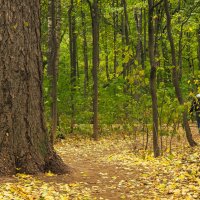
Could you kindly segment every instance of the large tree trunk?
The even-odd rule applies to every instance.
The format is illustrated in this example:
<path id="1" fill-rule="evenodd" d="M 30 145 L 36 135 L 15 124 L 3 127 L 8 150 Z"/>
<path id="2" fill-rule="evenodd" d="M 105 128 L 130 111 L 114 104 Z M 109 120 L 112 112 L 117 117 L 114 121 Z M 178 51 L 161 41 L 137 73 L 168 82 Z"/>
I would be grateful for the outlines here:
<path id="1" fill-rule="evenodd" d="M 164 0 L 164 4 L 167 21 L 167 28 L 168 38 L 170 43 L 172 60 L 172 65 L 174 66 L 172 70 L 172 79 L 175 90 L 176 96 L 180 104 L 180 105 L 184 105 L 184 101 L 182 95 L 181 89 L 179 85 L 179 81 L 178 77 L 177 66 L 176 56 L 174 40 L 172 35 L 171 24 L 171 16 L 169 10 L 168 0 Z M 187 118 L 187 109 L 185 109 L 185 111 L 183 113 L 183 124 L 186 134 L 187 139 L 190 146 L 196 146 L 197 144 L 193 139 L 191 131 Z"/>
<path id="2" fill-rule="evenodd" d="M 53 150 L 53 146 L 49 143 L 49 139 L 44 120 L 43 111 L 42 80 L 42 64 L 40 42 L 40 16 L 39 9 L 40 7 L 39 0 L 17 0 L 13 1 L 1 0 L 0 3 L 1 7 L 0 14 L 0 72 L 0 129 L 0 174 L 3 175 L 14 174 L 17 172 L 16 168 L 19 168 L 18 172 L 28 173 L 32 174 L 40 172 L 44 172 L 50 170 L 55 173 L 64 173 L 69 171 L 60 158 Z"/>

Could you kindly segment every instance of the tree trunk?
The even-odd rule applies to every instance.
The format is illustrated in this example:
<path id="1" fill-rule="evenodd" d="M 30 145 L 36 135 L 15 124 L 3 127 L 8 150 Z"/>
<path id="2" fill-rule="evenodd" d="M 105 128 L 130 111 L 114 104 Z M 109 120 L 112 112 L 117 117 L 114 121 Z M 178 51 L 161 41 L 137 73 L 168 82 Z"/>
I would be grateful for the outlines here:
<path id="1" fill-rule="evenodd" d="M 125 33 L 126 45 L 129 45 L 129 23 L 128 19 L 127 6 L 126 0 L 122 0 L 122 5 L 124 9 L 124 21 L 125 25 L 124 23 Z"/>
<path id="2" fill-rule="evenodd" d="M 125 50 L 126 48 L 125 49 L 126 45 L 126 42 L 125 37 L 126 39 L 125 32 L 125 17 L 123 13 L 122 12 L 121 19 L 121 23 L 122 37 L 122 41 L 121 39 L 122 45 L 122 59 L 123 73 L 123 77 L 125 81 L 127 74 L 127 63 L 124 63 L 124 59 L 126 54 Z M 124 92 L 126 92 L 126 86 L 124 86 Z M 121 6 L 123 6 L 123 1 L 122 4 Z"/>
<path id="3" fill-rule="evenodd" d="M 127 53 L 128 54 L 130 46 L 129 31 L 129 23 L 127 9 L 127 5 L 126 0 L 121 0 L 121 7 L 123 7 L 122 19 L 121 20 L 122 28 L 121 26 L 122 32 L 122 58 L 124 61 L 124 59 Z M 123 63 L 123 78 L 126 79 L 126 78 L 129 74 L 130 70 L 131 72 L 130 66 L 132 66 L 128 63 Z M 125 94 L 127 91 L 129 86 L 127 81 L 125 81 L 125 85 L 124 90 Z"/>
<path id="4" fill-rule="evenodd" d="M 92 18 L 92 22 L 93 48 L 93 67 L 92 71 L 93 77 L 93 114 L 94 112 L 93 121 L 93 138 L 96 140 L 98 137 L 98 77 L 99 59 L 99 17 L 98 4 L 98 0 L 94 0 L 93 7 Z"/>
<path id="5" fill-rule="evenodd" d="M 69 171 L 58 155 L 54 152 L 52 144 L 50 143 L 44 120 L 43 109 L 42 78 L 43 69 L 42 64 L 40 41 L 40 11 L 39 13 L 40 5 L 39 0 L 19 0 L 11 1 L 3 0 L 1 3 L 0 17 L 1 15 L 0 26 L 4 28 L 0 28 L 0 53 L 1 57 L 0 62 L 0 142 L 0 175 L 16 174 L 17 172 L 33 174 L 50 170 L 55 173 L 65 173 Z"/>
<path id="6" fill-rule="evenodd" d="M 142 66 L 144 70 L 145 68 L 146 54 L 147 39 L 147 30 L 146 32 L 147 26 L 146 11 L 145 7 L 143 12 L 144 14 L 143 13 L 144 18 L 143 16 L 144 20 L 143 19 L 144 23 L 143 28 L 144 33 L 143 40 L 143 49 L 142 62 Z"/>
<path id="7" fill-rule="evenodd" d="M 105 26 L 105 52 L 106 56 L 105 54 L 105 59 L 106 73 L 107 81 L 110 81 L 109 68 L 109 56 L 108 58 L 109 55 L 108 46 L 107 31 Z"/>
<path id="8" fill-rule="evenodd" d="M 158 157 L 160 154 L 160 152 L 158 144 L 158 113 L 157 98 L 156 73 L 155 53 L 155 51 L 154 47 L 155 47 L 154 43 L 155 39 L 154 34 L 153 15 L 154 10 L 153 7 L 153 0 L 148 0 L 149 11 L 148 16 L 148 23 L 149 41 L 149 55 L 151 67 L 150 76 L 150 89 L 152 101 L 153 122 L 153 141 L 154 157 Z"/>
<path id="9" fill-rule="evenodd" d="M 61 6 L 61 0 L 56 0 L 56 36 L 57 46 L 57 50 L 56 67 L 56 79 L 58 82 L 59 66 L 60 50 L 60 45 L 62 41 L 61 34 L 61 15 L 62 11 Z M 59 127 L 59 118 L 58 107 L 56 112 L 57 116 L 57 119 L 56 128 Z M 54 134 L 52 134 L 52 142 L 54 143 L 56 135 L 56 133 Z M 57 94 L 56 95 L 56 103 L 57 101 Z M 57 88 L 57 83 L 56 85 L 56 90 Z M 56 92 L 57 93 L 57 89 Z"/>
<path id="10" fill-rule="evenodd" d="M 198 68 L 200 71 L 200 24 L 199 27 L 197 31 L 197 35 L 198 47 L 198 53 L 197 51 L 198 59 Z"/>
<path id="11" fill-rule="evenodd" d="M 93 136 L 94 140 L 97 140 L 98 138 L 98 77 L 99 59 L 99 4 L 98 0 L 94 0 L 92 4 L 90 1 L 91 0 L 87 0 L 88 4 L 89 4 L 90 8 L 92 23 L 92 31 L 93 43 L 92 41 L 93 47 L 93 56 L 92 60 L 93 66 L 92 70 L 93 84 Z"/>
<path id="12" fill-rule="evenodd" d="M 180 104 L 180 105 L 184 105 L 184 102 L 179 84 L 179 81 L 178 77 L 177 68 L 176 55 L 174 42 L 171 29 L 171 18 L 169 10 L 168 0 L 164 0 L 164 4 L 167 21 L 167 28 L 168 38 L 170 43 L 172 60 L 173 69 L 172 70 L 172 79 L 175 90 L 176 96 Z M 187 109 L 185 109 L 185 110 L 183 113 L 183 123 L 186 134 L 187 139 L 190 146 L 195 146 L 198 144 L 193 140 L 192 136 L 191 131 L 187 118 Z"/>
<path id="13" fill-rule="evenodd" d="M 118 64 L 117 59 L 117 36 L 118 20 L 118 13 L 119 12 L 115 11 L 113 13 L 113 30 L 114 28 L 113 32 L 114 30 L 113 34 L 113 38 L 114 54 L 114 61 L 113 59 L 114 67 L 114 78 L 116 78 L 117 68 Z M 112 3 L 113 8 L 115 8 L 115 6 L 118 7 L 118 0 L 116 1 L 117 0 L 113 0 Z"/>
<path id="14" fill-rule="evenodd" d="M 49 6 L 48 13 L 49 11 L 48 24 L 48 33 L 49 31 L 48 40 L 48 76 L 50 84 L 50 92 L 51 116 L 51 126 L 50 130 L 51 142 L 54 143 L 55 138 L 56 134 L 57 124 L 57 98 L 57 82 L 58 54 L 58 45 L 56 23 L 57 19 L 56 18 L 56 1 L 54 0 L 49 0 Z"/>
<path id="15" fill-rule="evenodd" d="M 179 74 L 179 80 L 183 79 L 182 78 L 182 52 L 183 46 L 182 45 L 183 31 L 183 23 L 181 26 L 181 29 L 179 33 L 179 41 L 178 45 L 179 43 L 178 47 L 179 51 L 178 49 L 178 61 L 179 71 L 180 69 Z"/>
<path id="16" fill-rule="evenodd" d="M 77 69 L 77 37 L 75 32 L 76 30 L 76 22 L 74 10 L 74 2 L 75 1 L 71 0 L 71 3 L 68 14 L 69 24 L 69 30 L 70 48 L 70 55 L 71 73 L 70 81 L 71 83 L 71 132 L 72 134 L 74 130 L 75 118 L 75 99 L 74 101 L 76 83 Z"/>
<path id="17" fill-rule="evenodd" d="M 88 47 L 87 43 L 86 30 L 85 15 L 84 11 L 83 11 L 81 7 L 82 26 L 83 42 L 83 46 L 84 62 L 84 75 L 85 73 L 84 82 L 84 96 L 88 95 L 87 94 L 88 87 L 89 83 L 89 74 L 88 69 L 89 71 L 88 56 Z M 82 3 L 83 5 L 83 2 Z"/>
<path id="18" fill-rule="evenodd" d="M 138 65 L 141 65 L 144 70 L 143 50 L 142 35 L 142 9 L 137 9 L 136 7 L 135 12 L 134 14 L 136 23 L 137 37 L 137 43 L 136 56 L 138 63 Z"/>

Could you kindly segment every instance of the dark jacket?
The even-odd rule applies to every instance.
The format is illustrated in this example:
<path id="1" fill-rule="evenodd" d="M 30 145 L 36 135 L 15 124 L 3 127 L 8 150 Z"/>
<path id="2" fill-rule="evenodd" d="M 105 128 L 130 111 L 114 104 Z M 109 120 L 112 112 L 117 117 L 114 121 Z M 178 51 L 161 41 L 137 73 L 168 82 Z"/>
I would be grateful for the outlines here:
<path id="1" fill-rule="evenodd" d="M 190 110 L 190 113 L 194 112 L 192 111 L 199 112 L 200 112 L 200 98 L 195 98 L 192 103 Z"/>

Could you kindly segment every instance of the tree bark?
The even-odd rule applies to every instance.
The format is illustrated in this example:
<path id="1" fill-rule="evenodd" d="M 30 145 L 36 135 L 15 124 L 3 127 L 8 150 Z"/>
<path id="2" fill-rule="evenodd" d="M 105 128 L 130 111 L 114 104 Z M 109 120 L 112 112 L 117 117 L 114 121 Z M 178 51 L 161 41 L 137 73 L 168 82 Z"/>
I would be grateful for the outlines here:
<path id="1" fill-rule="evenodd" d="M 94 140 L 97 140 L 98 138 L 98 77 L 99 59 L 99 4 L 98 0 L 94 0 L 92 4 L 90 1 L 91 0 L 87 0 L 88 4 L 89 4 L 92 22 L 92 33 L 93 55 L 92 62 L 93 66 L 92 70 L 93 84 L 93 136 Z"/>
<path id="2" fill-rule="evenodd" d="M 98 4 L 98 0 L 94 0 L 93 5 L 92 19 L 92 23 L 93 47 L 93 67 L 92 71 L 93 77 L 93 114 L 94 112 L 93 119 L 93 137 L 96 141 L 98 138 L 98 77 L 99 59 L 99 13 Z"/>
<path id="3" fill-rule="evenodd" d="M 77 71 L 77 36 L 75 32 L 76 30 L 76 22 L 74 10 L 74 2 L 75 1 L 71 0 L 71 3 L 68 14 L 69 24 L 69 30 L 70 48 L 70 55 L 71 73 L 70 79 L 71 85 L 71 132 L 72 134 L 74 130 L 75 118 L 75 98 L 74 100 L 75 92 L 76 83 Z"/>
<path id="4" fill-rule="evenodd" d="M 107 34 L 108 34 L 105 26 L 105 59 L 106 73 L 107 81 L 110 81 L 109 68 L 109 58 L 108 43 Z"/>
<path id="5" fill-rule="evenodd" d="M 116 11 L 114 12 L 113 13 L 113 30 L 114 28 L 113 33 L 113 38 L 114 54 L 114 61 L 113 59 L 114 67 L 114 78 L 116 78 L 117 70 L 118 63 L 117 60 L 117 37 L 118 21 L 118 12 Z M 115 8 L 115 6 L 118 7 L 118 0 L 113 0 L 112 3 L 113 8 Z"/>
<path id="6" fill-rule="evenodd" d="M 56 154 L 51 143 L 50 143 L 44 120 L 43 110 L 42 77 L 43 72 L 40 42 L 40 4 L 39 0 L 17 0 L 13 1 L 1 0 L 0 23 L 1 28 L 0 31 L 0 114 L 0 175 L 16 174 L 17 172 L 33 174 L 50 170 L 55 173 L 64 173 L 69 172 L 69 170 L 62 161 L 60 157 Z"/>
<path id="7" fill-rule="evenodd" d="M 167 28 L 168 38 L 170 43 L 172 60 L 173 69 L 172 70 L 172 79 L 175 90 L 176 96 L 180 104 L 184 106 L 184 101 L 182 95 L 181 89 L 180 89 L 178 76 L 177 69 L 176 55 L 174 41 L 172 34 L 171 25 L 171 16 L 169 10 L 168 0 L 164 0 L 164 4 L 167 21 Z M 195 146 L 198 144 L 193 140 L 191 131 L 187 118 L 187 109 L 185 109 L 185 110 L 183 113 L 183 124 L 186 134 L 187 139 L 190 146 Z"/>
<path id="8" fill-rule="evenodd" d="M 56 0 L 49 0 L 49 7 L 48 11 L 49 15 L 48 20 L 48 33 L 49 31 L 48 38 L 48 76 L 50 84 L 50 90 L 49 94 L 50 94 L 51 119 L 50 136 L 52 144 L 54 143 L 56 134 L 57 124 L 58 119 L 57 118 L 58 114 L 57 113 L 57 84 L 58 64 L 58 56 L 59 42 L 57 36 L 57 31 L 56 20 L 57 22 L 56 15 L 56 7 L 57 5 Z"/>
<path id="9" fill-rule="evenodd" d="M 122 40 L 122 57 L 123 61 L 126 55 L 129 51 L 130 46 L 129 31 L 129 25 L 127 9 L 127 5 L 126 0 L 121 0 L 121 5 L 123 8 L 123 12 L 121 18 Z M 123 77 L 125 81 L 124 92 L 126 93 L 128 89 L 128 82 L 125 80 L 126 78 L 129 74 L 130 70 L 130 66 L 132 66 L 127 63 L 123 63 Z"/>
<path id="10" fill-rule="evenodd" d="M 154 43 L 155 39 L 154 33 L 153 14 L 154 11 L 153 6 L 153 0 L 148 0 L 149 11 L 148 14 L 148 24 L 149 42 L 149 55 L 151 67 L 150 76 L 150 90 L 152 101 L 152 106 L 153 124 L 153 143 L 154 157 L 158 157 L 160 155 L 160 151 L 158 143 L 158 114 L 157 95 L 157 86 L 156 81 L 157 83 L 156 73 L 157 69 L 156 68 L 155 55 L 155 51 L 154 47 L 155 47 Z"/>
<path id="11" fill-rule="evenodd" d="M 137 43 L 136 56 L 138 63 L 138 65 L 141 65 L 144 70 L 145 67 L 144 66 L 143 53 L 144 55 L 143 50 L 142 35 L 142 9 L 136 9 L 134 14 L 135 18 L 136 25 L 137 35 Z"/>
<path id="12" fill-rule="evenodd" d="M 198 68 L 200 71 L 200 24 L 197 31 L 197 35 L 198 47 L 197 53 L 198 57 Z"/>
<path id="13" fill-rule="evenodd" d="M 143 48 L 142 63 L 143 69 L 145 69 L 146 54 L 147 39 L 147 30 L 146 32 L 147 28 L 147 24 L 146 13 L 146 9 L 144 8 L 143 14 L 144 18 L 143 16 L 144 21 L 143 19 L 144 23 L 143 28 L 144 33 L 143 38 Z"/>
<path id="14" fill-rule="evenodd" d="M 84 82 L 84 96 L 88 95 L 87 94 L 88 87 L 89 83 L 89 73 L 88 69 L 89 71 L 88 56 L 88 47 L 86 33 L 86 29 L 85 14 L 81 6 L 81 12 L 82 22 L 82 26 L 83 42 L 83 46 L 84 62 L 84 75 L 85 73 Z M 83 5 L 83 2 L 82 3 Z"/>

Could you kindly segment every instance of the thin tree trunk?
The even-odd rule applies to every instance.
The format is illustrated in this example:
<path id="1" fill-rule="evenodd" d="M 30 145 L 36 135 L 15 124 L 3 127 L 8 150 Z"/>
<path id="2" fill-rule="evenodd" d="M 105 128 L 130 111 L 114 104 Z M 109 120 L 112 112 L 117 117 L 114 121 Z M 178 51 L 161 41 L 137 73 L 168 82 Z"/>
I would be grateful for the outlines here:
<path id="1" fill-rule="evenodd" d="M 180 69 L 179 74 L 179 80 L 183 79 L 182 78 L 182 47 L 183 49 L 182 44 L 183 30 L 183 23 L 181 26 L 181 29 L 179 33 L 179 43 L 178 48 L 179 46 L 178 55 L 178 61 L 179 71 Z"/>
<path id="2" fill-rule="evenodd" d="M 125 53 L 126 42 L 125 37 L 126 39 L 125 32 L 125 18 L 123 13 L 121 17 L 121 21 L 122 37 L 122 41 L 121 39 L 122 45 L 122 59 L 123 65 L 122 63 L 123 69 L 123 77 L 125 81 L 127 74 L 127 63 L 124 63 L 125 55 L 126 51 Z M 124 88 L 124 92 L 126 92 L 126 85 Z"/>
<path id="3" fill-rule="evenodd" d="M 141 65 L 144 70 L 143 50 L 142 35 L 142 9 L 136 9 L 135 12 L 134 16 L 135 15 L 136 26 L 137 32 L 137 47 L 136 56 L 138 63 L 138 65 Z"/>
<path id="4" fill-rule="evenodd" d="M 69 30 L 70 48 L 70 55 L 71 73 L 70 79 L 71 87 L 71 132 L 72 134 L 74 130 L 75 118 L 75 98 L 74 100 L 76 83 L 77 71 L 77 37 L 75 32 L 76 30 L 76 22 L 74 10 L 74 2 L 75 1 L 71 0 L 71 4 L 68 12 L 69 26 Z"/>
<path id="5" fill-rule="evenodd" d="M 51 113 L 51 127 L 50 129 L 51 141 L 53 145 L 55 139 L 57 126 L 57 75 L 58 55 L 58 42 L 56 34 L 57 33 L 56 26 L 56 1 L 54 0 L 49 0 L 49 16 L 48 20 L 49 26 L 49 39 L 48 44 L 49 48 L 48 59 L 48 75 L 50 83 L 50 93 Z"/>
<path id="6" fill-rule="evenodd" d="M 122 0 L 122 5 L 124 9 L 124 21 L 125 25 L 124 23 L 125 31 L 126 46 L 127 45 L 129 45 L 129 23 L 128 19 L 127 6 L 126 0 Z"/>
<path id="7" fill-rule="evenodd" d="M 85 14 L 82 9 L 81 7 L 82 26 L 83 42 L 83 46 L 84 62 L 84 75 L 85 73 L 84 82 L 84 94 L 86 97 L 88 88 L 89 80 L 89 75 L 88 68 L 89 70 L 88 57 L 88 47 L 87 43 L 86 30 L 85 15 Z"/>
<path id="8" fill-rule="evenodd" d="M 154 11 L 153 6 L 153 0 L 148 0 L 149 11 L 148 16 L 148 23 L 149 41 L 149 55 L 151 67 L 150 76 L 150 90 L 152 101 L 152 105 L 153 123 L 153 143 L 154 157 L 158 157 L 160 154 L 160 152 L 158 142 L 158 114 L 157 97 L 156 72 L 155 54 L 154 43 L 155 39 L 154 34 L 153 15 Z"/>
<path id="9" fill-rule="evenodd" d="M 176 55 L 174 42 L 171 29 L 171 18 L 169 10 L 168 0 L 164 0 L 165 14 L 166 12 L 167 22 L 167 29 L 168 37 L 170 44 L 171 49 L 172 63 L 174 67 L 173 66 L 172 73 L 172 79 L 175 90 L 176 96 L 180 104 L 184 106 L 184 102 L 179 84 L 179 82 L 177 70 Z M 190 146 L 195 146 L 198 144 L 193 140 L 191 130 L 188 122 L 187 115 L 187 111 L 185 108 L 185 110 L 183 113 L 183 123 L 186 134 L 187 139 Z"/>
<path id="10" fill-rule="evenodd" d="M 113 23 L 114 25 L 113 30 L 114 28 L 113 32 L 114 31 L 113 35 L 114 55 L 114 62 L 113 60 L 114 64 L 114 77 L 116 77 L 118 63 L 117 60 L 117 36 L 118 20 L 118 12 L 116 11 L 114 12 L 113 13 Z M 118 0 L 113 0 L 113 1 L 112 5 L 114 9 L 115 8 L 115 4 L 117 8 L 118 6 Z"/>
<path id="11" fill-rule="evenodd" d="M 197 36 L 198 48 L 197 54 L 198 56 L 198 68 L 200 71 L 200 24 L 197 32 Z"/>
<path id="12" fill-rule="evenodd" d="M 99 5 L 98 0 L 94 0 L 92 4 L 90 1 L 91 0 L 87 0 L 88 3 L 90 7 L 91 16 L 92 20 L 92 27 L 93 45 L 93 57 L 92 61 L 93 65 L 92 71 L 93 81 L 93 136 L 94 140 L 97 140 L 98 138 L 98 77 L 99 59 Z"/>
<path id="13" fill-rule="evenodd" d="M 59 66 L 60 49 L 60 45 L 62 41 L 60 40 L 62 40 L 61 35 L 61 11 L 62 13 L 61 6 L 61 0 L 56 0 L 56 36 L 57 46 L 57 50 L 56 67 L 57 67 L 56 72 L 56 78 L 58 82 Z M 59 127 L 59 118 L 58 107 L 56 110 L 57 117 L 57 121 L 56 128 Z M 56 135 L 56 133 L 52 134 L 52 142 L 54 143 Z M 57 89 L 56 90 L 56 102 L 57 100 Z M 57 85 L 55 86 L 57 87 Z M 57 105 L 56 106 L 57 108 Z"/>
<path id="14" fill-rule="evenodd" d="M 145 68 L 146 54 L 147 39 L 147 35 L 146 32 L 147 34 L 146 28 L 147 30 L 147 24 L 146 13 L 146 9 L 144 8 L 143 14 L 144 12 L 143 17 L 144 15 L 143 19 L 144 18 L 143 22 L 144 20 L 144 24 L 143 28 L 144 32 L 143 41 L 144 39 L 143 44 L 144 44 L 143 47 L 143 51 L 142 62 L 143 70 Z"/>
<path id="15" fill-rule="evenodd" d="M 107 35 L 106 26 L 105 28 L 105 55 L 106 53 L 105 58 L 106 72 L 107 81 L 111 80 L 110 79 L 109 70 L 109 64 L 108 49 L 108 42 Z"/>

